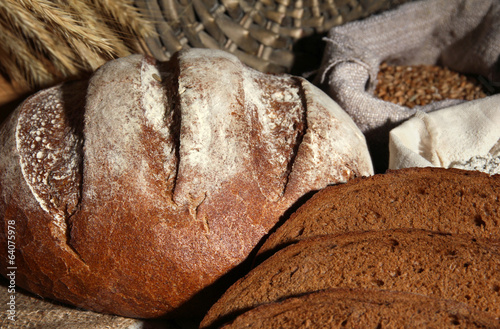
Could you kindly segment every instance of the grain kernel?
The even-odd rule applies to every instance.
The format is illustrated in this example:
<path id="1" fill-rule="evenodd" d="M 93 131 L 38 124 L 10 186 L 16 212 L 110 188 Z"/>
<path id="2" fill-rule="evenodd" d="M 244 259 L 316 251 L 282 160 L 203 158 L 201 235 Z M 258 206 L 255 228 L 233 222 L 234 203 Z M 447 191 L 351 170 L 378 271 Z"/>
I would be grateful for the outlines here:
<path id="1" fill-rule="evenodd" d="M 383 100 L 409 107 L 413 107 L 417 105 L 426 105 L 432 102 L 447 99 L 457 99 L 470 100 L 487 97 L 480 83 L 473 78 L 452 71 L 447 68 L 434 65 L 392 66 L 382 63 L 379 68 L 378 78 L 378 83 L 375 91 L 375 95 Z"/>

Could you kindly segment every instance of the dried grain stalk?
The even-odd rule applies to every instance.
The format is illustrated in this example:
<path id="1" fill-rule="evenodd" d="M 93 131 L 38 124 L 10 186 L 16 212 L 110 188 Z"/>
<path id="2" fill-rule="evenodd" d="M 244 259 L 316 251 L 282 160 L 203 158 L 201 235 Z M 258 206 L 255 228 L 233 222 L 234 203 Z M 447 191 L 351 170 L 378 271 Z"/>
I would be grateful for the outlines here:
<path id="1" fill-rule="evenodd" d="M 147 52 L 140 39 L 153 34 L 153 27 L 128 0 L 1 0 L 0 5 L 0 25 L 3 41 L 0 45 L 0 69 L 9 80 L 17 82 L 21 87 L 36 88 L 43 87 L 65 79 L 80 77 L 96 69 L 105 62 L 111 59 L 128 55 L 137 52 Z"/>
<path id="2" fill-rule="evenodd" d="M 138 10 L 134 5 L 132 0 L 124 0 L 120 1 L 112 0 L 89 0 L 95 10 L 102 12 L 105 16 L 105 22 L 112 26 L 116 26 L 118 31 L 128 31 L 132 35 L 144 37 L 149 37 L 155 35 L 155 33 L 152 26 Z"/>
<path id="3" fill-rule="evenodd" d="M 23 64 L 27 68 L 26 73 L 29 73 L 29 66 L 33 65 L 31 57 L 34 56 L 40 60 L 45 60 L 54 67 L 54 72 L 59 72 L 63 76 L 70 76 L 78 74 L 78 69 L 75 65 L 72 51 L 66 46 L 65 42 L 52 37 L 32 12 L 25 10 L 20 10 L 18 6 L 12 4 L 12 2 L 7 1 L 0 4 L 0 15 L 6 18 L 0 24 L 3 33 L 8 34 L 7 43 L 1 44 L 7 49 L 11 48 L 10 57 Z M 7 67 L 11 70 L 15 70 L 15 67 Z M 35 74 L 34 81 L 39 80 Z M 25 57 L 29 52 L 30 58 Z M 3 58 L 4 62 L 8 59 Z"/>
<path id="4" fill-rule="evenodd" d="M 0 55 L 2 68 L 8 68 L 7 74 L 12 81 L 20 81 L 30 85 L 33 85 L 37 83 L 45 83 L 53 77 L 52 73 L 48 71 L 46 63 L 26 46 L 22 39 L 16 37 L 10 30 L 0 27 Z"/>

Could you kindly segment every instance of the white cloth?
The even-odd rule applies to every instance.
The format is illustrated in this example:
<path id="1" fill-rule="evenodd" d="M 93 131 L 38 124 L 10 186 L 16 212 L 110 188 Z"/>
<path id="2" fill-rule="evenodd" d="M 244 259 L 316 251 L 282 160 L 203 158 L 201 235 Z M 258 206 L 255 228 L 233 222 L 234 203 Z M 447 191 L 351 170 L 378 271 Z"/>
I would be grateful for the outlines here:
<path id="1" fill-rule="evenodd" d="M 500 94 L 464 103 L 430 113 L 417 112 L 415 116 L 392 130 L 389 135 L 389 169 L 397 169 L 411 167 L 434 167 L 457 168 L 482 171 L 492 174 L 500 174 Z"/>
<path id="2" fill-rule="evenodd" d="M 346 111 L 365 134 L 375 165 L 381 152 L 387 166 L 388 154 L 387 146 L 389 130 L 411 117 L 418 111 L 429 112 L 459 103 L 456 99 L 438 102 L 412 109 L 381 100 L 374 96 L 379 66 L 382 62 L 397 65 L 441 65 L 461 73 L 470 73 L 482 75 L 493 81 L 500 82 L 500 0 L 424 0 L 411 2 L 366 19 L 331 28 L 328 35 L 322 64 L 316 77 L 316 82 Z"/>

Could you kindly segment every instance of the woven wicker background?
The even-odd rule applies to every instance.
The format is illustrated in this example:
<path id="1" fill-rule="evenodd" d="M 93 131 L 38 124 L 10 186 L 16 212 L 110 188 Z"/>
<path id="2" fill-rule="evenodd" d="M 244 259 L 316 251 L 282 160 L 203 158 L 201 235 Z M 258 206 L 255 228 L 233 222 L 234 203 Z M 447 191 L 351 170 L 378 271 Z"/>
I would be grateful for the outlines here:
<path id="1" fill-rule="evenodd" d="M 148 19 L 153 22 L 158 36 L 146 38 L 147 46 L 156 58 L 166 60 L 175 52 L 184 48 L 194 47 L 222 49 L 235 54 L 246 64 L 260 71 L 273 73 L 286 72 L 297 74 L 316 68 L 321 58 L 323 49 L 321 38 L 325 32 L 334 26 L 365 17 L 380 11 L 390 9 L 409 0 L 257 0 L 253 1 L 235 0 L 136 0 L 136 4 Z"/>
<path id="2" fill-rule="evenodd" d="M 177 50 L 195 47 L 222 49 L 237 55 L 244 63 L 263 72 L 284 72 L 299 74 L 318 68 L 323 51 L 322 37 L 331 27 L 368 16 L 412 0 L 80 0 L 76 1 L 54 0 L 1 0 L 0 5 L 0 73 L 20 91 L 30 91 L 52 85 L 63 80 L 80 78 L 91 72 L 108 60 L 134 53 L 151 54 L 159 60 L 166 60 Z"/>

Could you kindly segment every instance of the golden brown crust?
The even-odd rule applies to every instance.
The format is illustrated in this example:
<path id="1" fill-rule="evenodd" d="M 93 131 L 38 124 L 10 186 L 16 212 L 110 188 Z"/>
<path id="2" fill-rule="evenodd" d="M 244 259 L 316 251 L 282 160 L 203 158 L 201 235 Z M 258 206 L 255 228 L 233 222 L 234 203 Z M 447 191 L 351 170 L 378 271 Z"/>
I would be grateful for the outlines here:
<path id="1" fill-rule="evenodd" d="M 363 136 L 348 117 L 335 103 L 304 80 L 287 76 L 268 76 L 248 69 L 231 54 L 207 50 L 191 50 L 179 54 L 168 63 L 160 64 L 149 58 L 133 55 L 104 65 L 92 76 L 87 87 L 76 87 L 80 97 L 72 97 L 67 85 L 56 86 L 30 98 L 21 106 L 1 131 L 3 160 L 0 170 L 0 215 L 4 223 L 15 219 L 17 227 L 18 284 L 42 296 L 58 299 L 84 308 L 133 317 L 173 316 L 175 312 L 202 313 L 215 295 L 204 291 L 245 260 L 255 246 L 294 202 L 307 192 L 358 176 L 372 174 L 371 163 Z M 37 131 L 44 132 L 40 144 L 36 144 Z M 1 271 L 5 276 L 6 266 L 3 262 Z M 338 127 L 332 132 L 330 122 Z M 7 243 L 2 235 L 0 245 Z"/>

